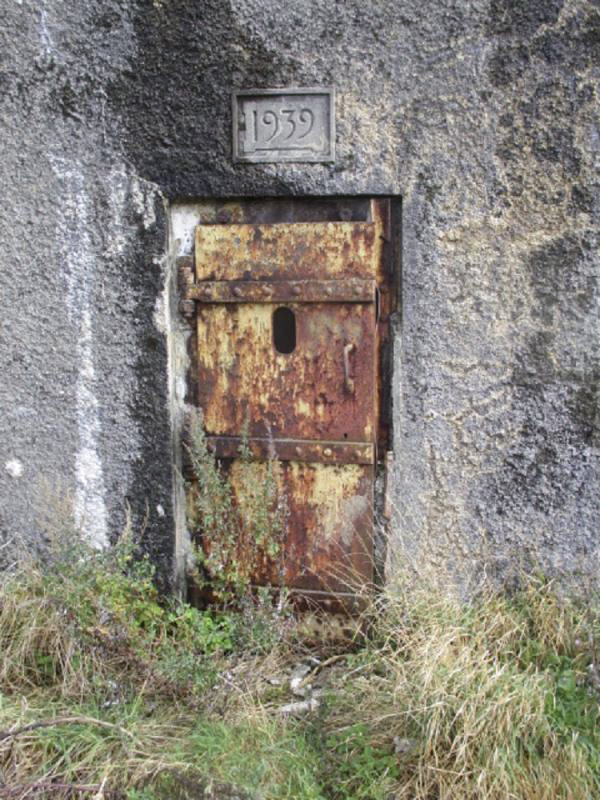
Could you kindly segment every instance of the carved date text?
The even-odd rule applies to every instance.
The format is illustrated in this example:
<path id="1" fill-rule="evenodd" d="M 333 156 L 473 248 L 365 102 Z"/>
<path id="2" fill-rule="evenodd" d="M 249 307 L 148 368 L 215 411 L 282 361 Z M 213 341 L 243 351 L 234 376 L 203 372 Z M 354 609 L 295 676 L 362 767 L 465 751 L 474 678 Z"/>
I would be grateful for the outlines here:
<path id="1" fill-rule="evenodd" d="M 233 103 L 234 129 L 234 158 L 239 161 L 263 162 L 274 161 L 331 161 L 334 157 L 333 114 L 333 90 L 253 90 L 235 93 Z"/>

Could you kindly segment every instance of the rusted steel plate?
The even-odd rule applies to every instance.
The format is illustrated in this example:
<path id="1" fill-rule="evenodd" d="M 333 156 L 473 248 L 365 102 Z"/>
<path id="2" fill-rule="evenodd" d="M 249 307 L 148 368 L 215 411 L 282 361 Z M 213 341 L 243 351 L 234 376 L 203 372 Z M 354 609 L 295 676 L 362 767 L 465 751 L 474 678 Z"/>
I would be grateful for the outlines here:
<path id="1" fill-rule="evenodd" d="M 223 437 L 207 436 L 207 447 L 217 458 L 238 458 L 245 446 L 252 458 L 263 460 L 275 458 L 281 461 L 293 461 L 332 464 L 374 464 L 374 447 L 372 443 L 352 442 L 340 442 L 246 438 L 239 437 Z"/>
<path id="2" fill-rule="evenodd" d="M 374 302 L 376 283 L 372 280 L 347 279 L 342 281 L 304 281 L 203 281 L 185 286 L 184 295 L 186 299 L 210 303 L 227 303 L 250 302 L 266 303 L 311 302 L 334 302 L 357 303 Z"/>
<path id="3" fill-rule="evenodd" d="M 279 488 L 287 508 L 286 543 L 283 573 L 286 586 L 317 592 L 343 592 L 355 581 L 372 580 L 374 442 L 376 437 L 378 398 L 377 367 L 377 325 L 374 283 L 380 281 L 383 227 L 376 214 L 371 222 L 199 225 L 196 232 L 195 282 L 185 279 L 190 293 L 208 289 L 216 295 L 202 297 L 196 309 L 197 396 L 207 434 L 218 456 L 226 461 L 233 489 L 239 493 L 250 468 L 256 471 L 256 482 L 264 479 L 265 460 L 276 450 Z M 279 583 L 280 566 L 265 559 L 255 578 L 258 583 Z M 247 462 L 236 457 L 243 431 L 256 461 Z M 286 319 L 293 330 L 287 346 L 275 319 Z M 267 294 L 263 285 L 280 288 L 283 294 Z M 334 302 L 337 290 L 353 290 Z"/>
<path id="4" fill-rule="evenodd" d="M 380 246 L 374 223 L 328 222 L 324 223 L 286 223 L 267 225 L 234 224 L 230 225 L 199 225 L 196 230 L 195 253 L 197 280 L 253 280 L 257 281 L 278 279 L 299 280 L 351 277 L 364 278 L 375 277 Z"/>
<path id="5" fill-rule="evenodd" d="M 373 466 L 356 464 L 334 465 L 283 462 L 279 467 L 277 479 L 281 494 L 285 499 L 289 521 L 283 552 L 283 575 L 281 565 L 265 556 L 256 578 L 257 584 L 279 583 L 282 577 L 285 586 L 329 593 L 351 591 L 361 584 L 371 582 L 373 574 L 372 520 L 373 516 Z M 235 460 L 228 471 L 235 492 L 244 483 L 243 472 L 250 467 L 256 469 L 256 481 L 264 480 L 264 463 L 258 462 L 249 465 Z"/>
<path id="6" fill-rule="evenodd" d="M 273 306 L 266 304 L 232 304 L 200 306 L 197 311 L 198 404 L 203 408 L 206 431 L 213 435 L 240 435 L 247 422 L 250 437 L 372 441 L 375 429 L 375 381 L 376 359 L 374 304 L 315 304 L 289 304 L 295 318 L 296 346 L 293 352 L 284 354 L 277 351 L 273 343 Z"/>

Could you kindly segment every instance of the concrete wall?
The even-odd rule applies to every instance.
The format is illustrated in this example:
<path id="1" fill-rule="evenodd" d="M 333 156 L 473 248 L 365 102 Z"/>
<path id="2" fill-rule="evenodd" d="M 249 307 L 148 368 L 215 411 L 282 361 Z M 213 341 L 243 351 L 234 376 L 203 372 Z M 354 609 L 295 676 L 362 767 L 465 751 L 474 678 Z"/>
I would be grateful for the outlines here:
<path id="1" fill-rule="evenodd" d="M 600 123 L 599 114 L 600 8 L 595 0 L 305 0 L 283 4 L 277 0 L 70 0 L 0 0 L 1 304 L 0 524 L 4 536 L 40 537 L 34 510 L 43 478 L 71 488 L 77 514 L 100 543 L 120 529 L 128 502 L 139 525 L 146 518 L 145 538 L 167 586 L 173 581 L 175 542 L 173 411 L 179 403 L 182 356 L 170 276 L 177 243 L 168 237 L 170 206 L 207 197 L 390 193 L 403 198 L 402 314 L 395 341 L 394 407 L 396 467 L 392 490 L 396 511 L 390 563 L 473 575 L 484 560 L 499 564 L 530 551 L 547 569 L 595 571 L 600 503 L 598 452 L 599 307 Z M 337 93 L 337 158 L 334 165 L 232 165 L 229 96 L 234 88 L 335 85 Z"/>

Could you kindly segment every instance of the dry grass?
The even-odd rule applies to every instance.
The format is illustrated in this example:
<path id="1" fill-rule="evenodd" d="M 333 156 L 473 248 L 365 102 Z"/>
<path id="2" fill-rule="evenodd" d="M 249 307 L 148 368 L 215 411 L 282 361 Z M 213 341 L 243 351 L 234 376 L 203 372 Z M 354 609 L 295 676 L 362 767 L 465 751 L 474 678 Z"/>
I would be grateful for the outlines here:
<path id="1" fill-rule="evenodd" d="M 580 647 L 585 628 L 591 633 L 582 611 L 556 593 L 550 584 L 530 582 L 524 591 L 512 598 L 489 591 L 468 607 L 452 596 L 415 590 L 408 599 L 391 598 L 374 616 L 376 644 L 365 657 L 371 667 L 350 684 L 344 682 L 337 696 L 343 701 L 328 722 L 339 729 L 351 725 L 358 709 L 342 700 L 360 696 L 360 718 L 368 721 L 370 735 L 382 746 L 398 751 L 398 775 L 394 782 L 395 798 L 472 798 L 476 800 L 498 798 L 585 798 L 597 796 L 600 788 L 599 739 L 595 732 L 597 698 L 585 683 L 593 653 Z"/>
<path id="2" fill-rule="evenodd" d="M 423 586 L 386 596 L 365 592 L 362 617 L 352 622 L 321 622 L 316 614 L 296 618 L 255 603 L 240 612 L 209 614 L 178 604 L 159 605 L 147 565 L 136 563 L 129 533 L 112 553 L 98 555 L 69 533 L 44 565 L 23 559 L 0 583 L 0 798 L 36 797 L 147 800 L 175 797 L 174 776 L 188 776 L 200 798 L 208 781 L 229 785 L 266 800 L 507 800 L 586 800 L 600 795 L 600 740 L 595 649 L 600 619 L 599 603 L 590 594 L 585 603 L 569 599 L 548 582 L 529 578 L 512 596 L 489 588 L 467 605 L 448 591 Z M 290 694 L 290 674 L 300 661 L 311 665 L 303 684 L 307 697 L 319 695 L 318 709 L 301 716 L 283 714 L 281 708 L 298 698 Z"/>

